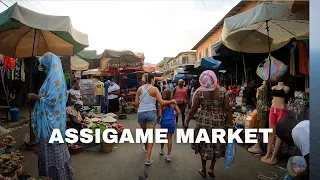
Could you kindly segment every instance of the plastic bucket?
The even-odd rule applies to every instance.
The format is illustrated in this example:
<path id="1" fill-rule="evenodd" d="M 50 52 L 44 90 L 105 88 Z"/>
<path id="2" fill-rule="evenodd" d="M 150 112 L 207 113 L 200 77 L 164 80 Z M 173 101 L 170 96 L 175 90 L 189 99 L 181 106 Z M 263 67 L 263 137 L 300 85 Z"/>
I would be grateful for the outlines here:
<path id="1" fill-rule="evenodd" d="M 19 109 L 17 108 L 12 108 L 11 110 L 10 108 L 11 120 L 13 122 L 18 122 L 19 120 Z"/>

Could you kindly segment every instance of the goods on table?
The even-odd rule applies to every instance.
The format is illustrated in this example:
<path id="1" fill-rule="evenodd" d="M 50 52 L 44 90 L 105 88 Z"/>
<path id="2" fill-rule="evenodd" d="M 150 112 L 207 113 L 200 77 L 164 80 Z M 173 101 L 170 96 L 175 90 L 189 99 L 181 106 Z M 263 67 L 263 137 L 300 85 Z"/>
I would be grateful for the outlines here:
<path id="1" fill-rule="evenodd" d="M 240 125 L 245 125 L 245 121 L 247 117 L 246 115 L 242 114 L 238 114 L 238 115 L 235 120 L 235 124 L 236 123 Z"/>
<path id="2" fill-rule="evenodd" d="M 107 116 L 114 117 L 118 116 L 117 115 L 113 113 L 109 113 L 107 114 L 105 115 Z"/>
<path id="3" fill-rule="evenodd" d="M 92 79 L 82 79 L 80 80 L 80 84 L 81 100 L 83 101 L 84 105 L 95 105 L 95 94 L 94 83 Z"/>
<path id="4" fill-rule="evenodd" d="M 8 175 L 13 173 L 17 170 L 21 168 L 21 164 L 23 157 L 18 150 L 17 152 L 13 152 L 9 154 L 6 154 L 0 155 L 0 174 L 4 175 Z"/>
<path id="5" fill-rule="evenodd" d="M 10 148 L 16 144 L 16 142 L 12 136 L 7 135 L 7 136 L 2 137 L 0 140 L 0 144 L 1 148 L 0 150 L 0 154 L 6 153 Z"/>
<path id="6" fill-rule="evenodd" d="M 100 130 L 101 135 L 100 133 L 101 137 L 103 133 L 108 127 L 109 126 L 101 123 L 99 123 L 97 124 L 90 127 L 90 128 L 93 132 L 93 136 L 95 136 L 95 129 L 100 129 Z"/>
<path id="7" fill-rule="evenodd" d="M 114 129 L 117 130 L 118 133 L 122 133 L 125 127 L 123 125 L 119 124 L 115 124 L 117 123 L 113 124 L 109 127 Z"/>
<path id="8" fill-rule="evenodd" d="M 102 122 L 109 123 L 113 123 L 117 121 L 116 119 L 110 116 L 108 116 L 102 120 Z"/>

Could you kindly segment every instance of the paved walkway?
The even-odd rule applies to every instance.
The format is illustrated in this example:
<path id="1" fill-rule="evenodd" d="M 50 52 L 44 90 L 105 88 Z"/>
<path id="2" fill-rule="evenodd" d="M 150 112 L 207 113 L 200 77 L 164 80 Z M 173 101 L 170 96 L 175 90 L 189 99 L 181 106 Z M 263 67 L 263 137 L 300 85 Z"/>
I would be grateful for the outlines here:
<path id="1" fill-rule="evenodd" d="M 144 162 L 145 158 L 145 154 L 142 150 L 142 144 L 118 144 L 112 152 L 107 154 L 101 153 L 84 152 L 80 154 L 71 156 L 75 173 L 75 180 L 98 180 L 105 179 L 129 180 L 139 179 L 146 171 L 148 174 L 148 180 L 199 180 L 204 179 L 198 174 L 198 170 L 201 166 L 200 156 L 195 154 L 194 153 L 189 144 L 173 144 L 172 161 L 171 163 L 167 163 L 164 159 L 164 157 L 159 155 L 160 145 L 156 144 L 154 146 L 152 156 L 154 163 L 149 167 L 145 167 Z M 237 180 L 241 179 L 252 180 L 257 180 L 259 172 L 273 172 L 278 174 L 279 178 L 283 175 L 276 166 L 268 165 L 261 163 L 260 156 L 256 156 L 249 153 L 242 147 L 238 146 L 237 151 L 236 158 L 230 169 L 225 169 L 224 164 L 224 159 L 220 159 L 217 163 L 215 169 L 216 179 L 225 180 Z M 37 174 L 37 157 L 36 153 L 23 151 L 24 158 L 23 163 L 24 170 L 30 174 L 36 176 Z M 139 127 L 136 119 L 136 115 L 129 115 L 127 120 L 119 120 L 119 122 L 132 130 Z M 18 144 L 22 144 L 23 135 L 28 132 L 28 127 L 16 130 L 12 133 Z M 193 122 L 190 127 L 194 126 Z"/>

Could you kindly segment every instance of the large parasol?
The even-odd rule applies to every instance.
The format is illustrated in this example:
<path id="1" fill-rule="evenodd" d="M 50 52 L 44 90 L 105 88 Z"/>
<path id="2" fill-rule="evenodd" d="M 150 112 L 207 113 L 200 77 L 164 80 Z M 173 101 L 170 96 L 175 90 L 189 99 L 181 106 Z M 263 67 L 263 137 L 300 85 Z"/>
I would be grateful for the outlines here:
<path id="1" fill-rule="evenodd" d="M 34 57 L 41 56 L 47 52 L 52 52 L 59 56 L 71 56 L 87 47 L 88 47 L 88 36 L 74 29 L 72 26 L 70 17 L 64 16 L 53 16 L 41 14 L 30 10 L 15 3 L 15 4 L 10 7 L 6 10 L 0 13 L 0 53 L 15 58 Z M 30 110 L 30 128 L 31 142 L 34 141 L 31 124 L 31 108 Z M 32 73 L 30 73 L 30 93 L 31 91 L 32 77 Z M 32 68 L 32 61 L 30 61 L 30 68 Z"/>
<path id="2" fill-rule="evenodd" d="M 230 49 L 236 51 L 248 53 L 269 53 L 279 49 L 288 43 L 293 38 L 300 40 L 309 38 L 309 8 L 303 8 L 293 14 L 285 3 L 267 3 L 262 3 L 254 8 L 247 11 L 225 19 L 222 34 L 222 40 L 224 45 Z M 269 61 L 271 64 L 271 57 L 269 54 Z M 269 72 L 269 80 L 272 73 Z M 269 71 L 271 71 L 270 67 Z"/>

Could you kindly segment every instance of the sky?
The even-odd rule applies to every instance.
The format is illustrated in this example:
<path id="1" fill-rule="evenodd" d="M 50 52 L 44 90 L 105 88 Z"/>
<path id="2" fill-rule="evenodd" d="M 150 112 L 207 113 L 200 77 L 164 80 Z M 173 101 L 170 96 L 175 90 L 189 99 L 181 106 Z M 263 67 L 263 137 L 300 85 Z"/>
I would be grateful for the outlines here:
<path id="1" fill-rule="evenodd" d="M 126 50 L 130 50 L 134 52 L 144 52 L 145 56 L 145 62 L 157 64 L 165 57 L 175 57 L 179 52 L 191 50 L 201 39 L 231 8 L 237 4 L 240 0 L 190 0 L 152 1 L 139 1 L 133 0 L 129 1 L 121 0 L 115 1 L 109 0 L 91 1 L 69 1 L 57 0 L 53 1 L 43 0 L 19 0 L 18 4 L 38 12 L 48 14 L 55 15 L 70 16 L 74 28 L 88 35 L 89 41 L 89 47 L 86 49 L 95 50 L 100 54 L 105 49 Z M 17 1 L 11 0 L 3 0 L 4 4 L 11 5 Z M 5 6 L 0 3 L 0 11 L 5 10 Z"/>

